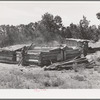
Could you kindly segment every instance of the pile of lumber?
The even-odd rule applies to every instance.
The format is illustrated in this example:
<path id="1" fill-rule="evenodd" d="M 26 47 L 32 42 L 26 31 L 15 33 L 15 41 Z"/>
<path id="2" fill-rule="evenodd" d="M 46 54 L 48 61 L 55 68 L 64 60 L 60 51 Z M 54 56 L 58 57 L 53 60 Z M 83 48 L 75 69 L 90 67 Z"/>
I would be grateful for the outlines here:
<path id="1" fill-rule="evenodd" d="M 55 70 L 68 69 L 72 69 L 73 68 L 73 64 L 77 63 L 78 64 L 86 63 L 87 65 L 89 63 L 87 59 L 85 57 L 83 58 L 74 59 L 67 61 L 66 61 L 55 63 L 49 66 L 44 67 L 44 70 Z"/>

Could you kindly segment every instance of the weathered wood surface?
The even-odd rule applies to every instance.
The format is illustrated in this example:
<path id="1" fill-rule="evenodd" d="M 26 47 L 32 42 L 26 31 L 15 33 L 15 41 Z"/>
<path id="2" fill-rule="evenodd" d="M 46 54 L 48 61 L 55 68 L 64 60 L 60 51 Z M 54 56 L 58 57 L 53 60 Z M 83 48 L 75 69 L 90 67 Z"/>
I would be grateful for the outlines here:
<path id="1" fill-rule="evenodd" d="M 53 61 L 53 63 L 59 61 L 63 61 L 67 59 L 67 60 L 70 59 L 71 59 L 79 55 L 79 50 L 77 49 L 75 50 L 71 49 L 67 48 L 69 49 L 65 48 L 67 49 L 63 48 L 65 49 L 57 48 L 47 48 L 45 47 L 41 49 L 41 47 L 37 47 L 39 48 L 35 48 L 32 50 L 27 50 L 26 61 L 28 61 L 28 63 L 30 63 L 34 62 L 32 63 L 36 62 L 34 63 L 38 62 L 42 64 L 43 65 L 47 64 L 51 64 Z M 0 60 L 9 60 L 7 61 L 12 60 L 13 54 L 13 52 L 11 51 L 4 51 L 0 52 Z M 16 54 L 17 58 L 17 62 L 20 61 L 21 57 L 20 54 L 21 56 L 21 52 L 17 52 L 17 56 Z M 61 59 L 58 59 L 59 58 Z"/>
<path id="2" fill-rule="evenodd" d="M 12 60 L 12 57 L 4 56 L 0 56 L 0 60 Z"/>
<path id="3" fill-rule="evenodd" d="M 18 62 L 9 60 L 0 60 L 0 63 L 4 63 L 11 64 L 18 64 Z"/>
<path id="4" fill-rule="evenodd" d="M 79 52 L 79 50 L 67 50 L 65 51 L 67 55 L 76 54 L 80 53 Z"/>
<path id="5" fill-rule="evenodd" d="M 12 51 L 8 51 L 4 50 L 5 51 L 0 51 L 0 62 L 8 62 L 12 61 L 13 56 L 13 52 Z"/>
<path id="6" fill-rule="evenodd" d="M 59 62 L 53 64 L 44 68 L 44 70 L 52 70 L 59 69 L 63 69 L 64 66 L 65 70 L 67 68 L 72 68 L 73 64 L 75 63 L 79 64 L 84 63 L 88 63 L 88 60 L 84 57 L 85 58 L 74 59 L 69 61 Z"/>
<path id="7" fill-rule="evenodd" d="M 39 59 L 40 55 L 36 54 L 28 54 L 26 55 L 27 59 Z"/>

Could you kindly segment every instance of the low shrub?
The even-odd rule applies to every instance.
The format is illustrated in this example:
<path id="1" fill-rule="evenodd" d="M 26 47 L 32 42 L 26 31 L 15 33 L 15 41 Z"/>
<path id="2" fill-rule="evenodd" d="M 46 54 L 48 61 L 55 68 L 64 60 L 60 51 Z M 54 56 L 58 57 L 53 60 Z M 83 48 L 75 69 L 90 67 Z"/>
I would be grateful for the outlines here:
<path id="1" fill-rule="evenodd" d="M 50 76 L 47 78 L 48 77 L 44 77 L 43 81 L 42 79 L 41 82 L 45 87 L 58 87 L 64 84 L 65 81 L 59 77 L 55 75 L 54 76 Z"/>
<path id="2" fill-rule="evenodd" d="M 77 75 L 72 78 L 79 81 L 85 81 L 85 79 L 86 81 L 85 76 L 81 75 Z"/>
<path id="3" fill-rule="evenodd" d="M 53 87 L 57 87 L 63 85 L 64 84 L 64 80 L 63 80 L 60 78 L 56 78 L 52 79 L 52 85 Z"/>

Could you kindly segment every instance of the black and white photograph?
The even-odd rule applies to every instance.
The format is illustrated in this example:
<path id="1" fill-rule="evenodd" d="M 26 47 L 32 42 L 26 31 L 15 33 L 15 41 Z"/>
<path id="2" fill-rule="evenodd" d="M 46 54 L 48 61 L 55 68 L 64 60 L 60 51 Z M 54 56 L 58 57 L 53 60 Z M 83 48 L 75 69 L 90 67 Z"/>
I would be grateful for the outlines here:
<path id="1" fill-rule="evenodd" d="M 48 89 L 100 89 L 100 2 L 74 2 L 76 1 L 68 2 L 69 1 L 64 2 L 60 2 L 54 1 L 56 2 L 48 1 L 50 2 L 22 1 L 18 2 L 12 1 L 6 2 L 8 1 L 0 1 L 0 89 L 35 89 L 37 92 L 37 89 L 42 89 L 42 91 L 46 91 Z"/>

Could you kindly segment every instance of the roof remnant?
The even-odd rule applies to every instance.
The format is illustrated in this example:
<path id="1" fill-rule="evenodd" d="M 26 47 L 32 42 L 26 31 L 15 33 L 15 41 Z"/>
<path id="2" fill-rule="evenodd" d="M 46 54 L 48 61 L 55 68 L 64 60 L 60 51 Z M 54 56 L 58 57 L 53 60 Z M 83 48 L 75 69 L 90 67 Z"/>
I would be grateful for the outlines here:
<path id="1" fill-rule="evenodd" d="M 25 46 L 30 46 L 32 44 L 21 44 L 17 45 L 9 46 L 1 48 L 0 49 L 3 50 L 13 51 L 23 48 Z"/>
<path id="2" fill-rule="evenodd" d="M 38 46 L 35 46 L 34 49 L 31 49 L 37 51 L 38 53 L 38 51 L 42 52 L 40 51 L 50 52 L 48 51 L 60 48 L 62 49 L 67 45 L 65 44 L 61 45 L 63 46 L 58 45 L 58 46 L 53 47 L 47 46 L 49 47 L 45 46 L 47 47 L 42 46 L 44 47 L 40 46 L 42 47 Z M 26 47 L 31 45 L 31 43 L 29 44 L 21 44 L 9 46 L 1 48 L 0 47 L 0 51 L 5 50 L 9 51 L 13 51 L 18 50 L 24 47 L 25 45 Z"/>

